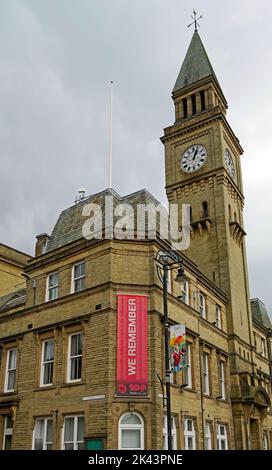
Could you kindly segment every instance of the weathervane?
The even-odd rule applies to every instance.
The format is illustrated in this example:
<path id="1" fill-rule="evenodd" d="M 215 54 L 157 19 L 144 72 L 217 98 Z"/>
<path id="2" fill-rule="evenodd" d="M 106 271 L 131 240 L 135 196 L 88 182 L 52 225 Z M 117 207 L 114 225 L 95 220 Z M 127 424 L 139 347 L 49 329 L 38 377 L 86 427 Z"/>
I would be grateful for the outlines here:
<path id="1" fill-rule="evenodd" d="M 197 17 L 198 15 L 194 9 L 193 11 L 193 16 L 191 15 L 192 20 L 193 18 L 193 22 L 188 25 L 188 28 L 192 26 L 194 23 L 195 27 L 195 32 L 199 31 L 198 30 L 198 26 L 199 28 L 200 26 L 198 22 L 198 21 L 203 18 L 203 15 L 199 15 L 201 16 Z"/>

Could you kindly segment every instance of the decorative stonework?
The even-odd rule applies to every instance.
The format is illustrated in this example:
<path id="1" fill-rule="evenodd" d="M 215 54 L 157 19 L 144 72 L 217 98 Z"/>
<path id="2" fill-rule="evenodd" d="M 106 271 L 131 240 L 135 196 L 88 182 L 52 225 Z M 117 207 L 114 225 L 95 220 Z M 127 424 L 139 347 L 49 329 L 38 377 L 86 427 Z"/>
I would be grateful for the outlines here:
<path id="1" fill-rule="evenodd" d="M 234 242 L 235 240 L 240 247 L 243 239 L 243 238 L 246 234 L 246 233 L 240 224 L 236 221 L 232 221 L 229 223 L 230 227 L 230 232 Z"/>

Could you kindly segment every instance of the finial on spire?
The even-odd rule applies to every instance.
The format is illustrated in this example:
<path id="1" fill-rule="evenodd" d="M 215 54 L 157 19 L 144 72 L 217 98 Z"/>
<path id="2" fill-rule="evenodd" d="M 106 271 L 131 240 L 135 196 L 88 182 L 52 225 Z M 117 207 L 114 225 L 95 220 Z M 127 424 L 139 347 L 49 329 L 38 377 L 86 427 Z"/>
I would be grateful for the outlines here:
<path id="1" fill-rule="evenodd" d="M 203 15 L 199 15 L 201 16 L 197 17 L 198 15 L 194 9 L 193 11 L 193 16 L 191 15 L 192 20 L 193 18 L 193 22 L 188 25 L 188 28 L 192 26 L 194 23 L 195 27 L 195 32 L 199 31 L 198 30 L 198 26 L 199 28 L 200 26 L 198 22 L 198 21 L 203 18 Z"/>

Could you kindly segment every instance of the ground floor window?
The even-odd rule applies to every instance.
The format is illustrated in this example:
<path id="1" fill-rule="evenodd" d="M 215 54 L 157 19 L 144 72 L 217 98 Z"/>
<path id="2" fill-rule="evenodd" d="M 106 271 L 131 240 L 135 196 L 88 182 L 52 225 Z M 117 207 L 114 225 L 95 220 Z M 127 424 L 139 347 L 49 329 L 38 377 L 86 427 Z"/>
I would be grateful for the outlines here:
<path id="1" fill-rule="evenodd" d="M 267 431 L 264 431 L 263 436 L 263 450 L 269 450 L 268 439 L 268 435 Z"/>
<path id="2" fill-rule="evenodd" d="M 6 417 L 5 415 L 4 426 L 4 433 L 3 446 L 3 450 L 11 450 L 12 446 L 12 440 L 13 426 L 12 415 L 7 415 Z"/>
<path id="3" fill-rule="evenodd" d="M 193 419 L 185 419 L 184 428 L 184 436 L 185 446 L 185 450 L 195 450 L 196 448 L 196 443 L 195 428 Z"/>
<path id="4" fill-rule="evenodd" d="M 128 412 L 121 416 L 119 423 L 119 443 L 118 447 L 122 450 L 144 450 L 144 424 L 141 416 L 137 413 L 132 412 Z"/>
<path id="5" fill-rule="evenodd" d="M 225 425 L 220 425 L 217 425 L 217 446 L 218 450 L 228 450 L 228 444 L 227 433 L 227 429 Z"/>
<path id="6" fill-rule="evenodd" d="M 84 449 L 84 416 L 68 416 L 64 418 L 63 437 L 63 444 L 62 448 L 65 450 L 80 450 Z"/>
<path id="7" fill-rule="evenodd" d="M 207 421 L 205 423 L 205 450 L 212 450 L 212 438 L 211 427 L 211 423 Z"/>
<path id="8" fill-rule="evenodd" d="M 163 422 L 163 450 L 168 450 L 168 438 L 167 419 L 167 415 L 164 415 Z M 172 443 L 172 450 L 176 450 L 177 448 L 177 439 L 176 428 L 175 419 L 172 415 L 171 423 Z"/>
<path id="9" fill-rule="evenodd" d="M 33 447 L 34 450 L 52 450 L 53 442 L 53 419 L 51 418 L 37 418 L 35 424 L 34 432 Z"/>

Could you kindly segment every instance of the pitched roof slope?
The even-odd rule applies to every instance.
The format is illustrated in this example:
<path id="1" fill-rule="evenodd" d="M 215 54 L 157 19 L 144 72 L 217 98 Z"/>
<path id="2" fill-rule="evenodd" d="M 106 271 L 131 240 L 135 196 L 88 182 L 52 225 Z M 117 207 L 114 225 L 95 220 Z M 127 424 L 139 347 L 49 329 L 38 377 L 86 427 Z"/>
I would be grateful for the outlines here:
<path id="1" fill-rule="evenodd" d="M 209 76 L 212 76 L 218 85 L 221 90 L 216 76 L 210 61 L 200 37 L 197 31 L 195 31 L 185 57 L 178 76 L 174 87 L 173 92 L 174 93 L 185 87 L 194 83 L 200 80 Z"/>

